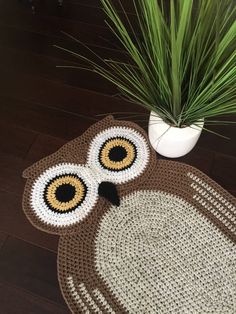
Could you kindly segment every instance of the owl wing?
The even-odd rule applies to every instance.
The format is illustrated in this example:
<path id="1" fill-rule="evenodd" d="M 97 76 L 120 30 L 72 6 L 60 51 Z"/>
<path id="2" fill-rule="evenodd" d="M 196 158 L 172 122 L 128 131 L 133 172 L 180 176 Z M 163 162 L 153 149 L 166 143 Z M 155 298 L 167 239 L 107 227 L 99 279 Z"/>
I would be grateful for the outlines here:
<path id="1" fill-rule="evenodd" d="M 194 167 L 178 162 L 166 160 L 158 160 L 157 171 L 156 175 L 153 175 L 149 183 L 150 186 L 178 196 L 184 199 L 194 206 L 198 211 L 213 223 L 216 227 L 220 229 L 222 233 L 235 242 L 236 240 L 236 199 L 218 184 L 202 172 Z"/>
<path id="2" fill-rule="evenodd" d="M 77 233 L 72 235 L 62 236 L 60 238 L 58 250 L 58 276 L 60 285 L 64 298 L 72 312 L 76 314 L 81 313 L 126 313 L 125 309 L 114 296 L 109 291 L 99 275 L 98 275 L 94 261 L 94 242 L 85 239 L 82 234 Z"/>

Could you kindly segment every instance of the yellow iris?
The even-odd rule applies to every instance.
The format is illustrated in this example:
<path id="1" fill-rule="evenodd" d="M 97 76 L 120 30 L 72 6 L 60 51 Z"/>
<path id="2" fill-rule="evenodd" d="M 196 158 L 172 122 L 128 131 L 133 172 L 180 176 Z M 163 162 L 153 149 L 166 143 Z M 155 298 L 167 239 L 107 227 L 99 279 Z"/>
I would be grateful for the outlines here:
<path id="1" fill-rule="evenodd" d="M 130 166 L 133 162 L 135 158 L 135 148 L 133 144 L 127 140 L 118 138 L 116 139 L 112 139 L 108 141 L 105 144 L 102 149 L 100 153 L 100 161 L 104 167 L 113 170 L 122 170 Z M 112 160 L 110 154 L 112 149 L 114 149 L 115 148 L 121 148 L 124 152 L 125 150 L 125 155 L 123 159 L 121 160 Z"/>
<path id="2" fill-rule="evenodd" d="M 46 194 L 46 199 L 49 204 L 56 210 L 60 212 L 65 212 L 69 210 L 70 210 L 76 206 L 83 200 L 85 193 L 85 187 L 83 183 L 80 179 L 70 175 L 68 175 L 61 177 L 57 178 L 47 187 Z M 64 185 L 69 185 L 73 187 L 75 192 L 71 200 L 64 202 L 61 201 L 57 199 L 56 195 L 57 189 Z"/>

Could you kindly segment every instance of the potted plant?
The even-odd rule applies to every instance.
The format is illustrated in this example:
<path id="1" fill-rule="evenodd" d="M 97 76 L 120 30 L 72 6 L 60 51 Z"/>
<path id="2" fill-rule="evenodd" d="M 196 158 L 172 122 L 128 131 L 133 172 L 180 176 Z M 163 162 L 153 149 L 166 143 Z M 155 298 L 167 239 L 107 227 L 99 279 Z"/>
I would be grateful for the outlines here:
<path id="1" fill-rule="evenodd" d="M 121 43 L 129 58 L 127 62 L 99 58 L 99 63 L 77 53 L 72 53 L 89 64 L 89 69 L 95 72 L 115 84 L 123 96 L 129 100 L 145 108 L 150 111 L 149 128 L 149 135 L 150 141 L 155 150 L 166 157 L 179 157 L 189 152 L 195 145 L 203 128 L 209 131 L 208 125 L 220 123 L 230 123 L 230 121 L 216 120 L 217 117 L 236 113 L 236 37 L 236 9 L 234 0 L 168 0 L 133 0 L 135 12 L 135 22 L 132 22 L 120 3 L 123 10 L 122 19 L 111 0 L 101 0 L 107 19 L 106 23 Z"/>

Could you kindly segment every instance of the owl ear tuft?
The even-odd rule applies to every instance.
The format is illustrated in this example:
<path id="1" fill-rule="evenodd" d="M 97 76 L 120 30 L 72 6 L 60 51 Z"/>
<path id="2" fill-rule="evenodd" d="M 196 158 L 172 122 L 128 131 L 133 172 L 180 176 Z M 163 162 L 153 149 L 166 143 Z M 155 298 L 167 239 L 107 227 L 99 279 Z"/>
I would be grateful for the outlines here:
<path id="1" fill-rule="evenodd" d="M 113 115 L 109 114 L 111 115 L 107 115 L 104 119 L 103 117 L 102 121 L 114 121 L 115 120 Z"/>
<path id="2" fill-rule="evenodd" d="M 33 177 L 33 173 L 34 174 L 37 167 L 36 168 L 36 164 L 34 164 L 30 166 L 25 169 L 22 174 L 22 177 L 26 179 Z"/>
<path id="3" fill-rule="evenodd" d="M 54 165 L 62 163 L 66 161 L 66 159 L 63 153 L 63 151 L 65 148 L 67 144 L 66 144 L 59 149 L 59 150 L 52 154 L 47 156 L 30 166 L 25 169 L 22 174 L 22 177 L 28 179 L 33 179 L 38 177 L 38 175 L 47 169 Z"/>

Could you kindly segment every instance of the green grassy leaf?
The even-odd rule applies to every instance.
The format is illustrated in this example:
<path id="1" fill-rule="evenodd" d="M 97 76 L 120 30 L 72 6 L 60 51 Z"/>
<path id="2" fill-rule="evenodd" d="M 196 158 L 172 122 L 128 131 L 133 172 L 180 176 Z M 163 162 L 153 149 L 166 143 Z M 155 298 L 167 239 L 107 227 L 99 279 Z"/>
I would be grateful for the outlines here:
<path id="1" fill-rule="evenodd" d="M 67 34 L 71 38 L 87 48 L 94 58 L 90 58 L 62 47 L 65 52 L 70 53 L 81 60 L 85 65 L 79 65 L 82 70 L 86 69 L 94 72 L 116 85 L 119 92 L 124 98 L 133 103 L 155 112 L 168 123 L 179 127 L 194 124 L 203 118 L 211 124 L 221 123 L 220 120 L 211 119 L 220 116 L 236 114 L 236 6 L 234 0 L 146 0 L 132 0 L 137 21 L 133 24 L 120 1 L 120 7 L 123 12 L 122 16 L 117 11 L 112 0 L 100 0 L 106 15 L 106 23 L 114 35 L 120 42 L 128 57 L 126 62 L 101 58 L 88 47 L 78 40 Z M 223 123 L 229 123 L 228 119 Z"/>

